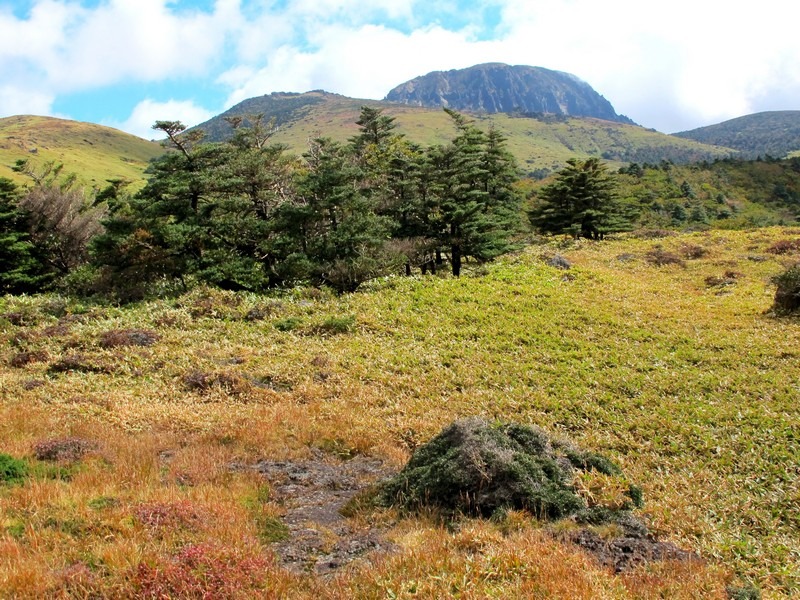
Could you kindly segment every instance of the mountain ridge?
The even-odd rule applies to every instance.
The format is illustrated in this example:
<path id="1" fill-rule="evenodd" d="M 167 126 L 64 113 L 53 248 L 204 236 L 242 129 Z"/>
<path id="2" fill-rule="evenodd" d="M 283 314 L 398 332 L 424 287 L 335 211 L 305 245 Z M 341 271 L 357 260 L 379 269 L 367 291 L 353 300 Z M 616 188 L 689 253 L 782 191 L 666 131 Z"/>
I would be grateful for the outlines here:
<path id="1" fill-rule="evenodd" d="M 749 114 L 719 123 L 673 134 L 674 136 L 714 145 L 728 147 L 740 151 L 744 158 L 770 157 L 781 158 L 800 152 L 800 110 L 786 110 L 784 111 L 767 111 Z"/>
<path id="2" fill-rule="evenodd" d="M 391 90 L 385 97 L 386 101 L 425 107 L 445 107 L 468 112 L 505 113 L 541 113 L 582 117 L 591 117 L 634 125 L 632 120 L 622 115 L 618 115 L 610 102 L 592 88 L 589 84 L 573 74 L 539 67 L 492 62 L 461 69 L 431 72 L 402 83 Z"/>
<path id="3" fill-rule="evenodd" d="M 629 162 L 658 162 L 665 160 L 681 163 L 727 157 L 734 153 L 731 149 L 717 148 L 617 121 L 539 113 L 516 113 L 472 114 L 464 112 L 481 127 L 496 126 L 508 139 L 508 146 L 525 172 L 538 176 L 557 170 L 573 157 L 598 157 L 620 166 Z M 406 134 L 410 141 L 423 145 L 447 144 L 456 132 L 451 119 L 443 110 L 384 101 L 351 98 L 319 89 L 304 94 L 279 92 L 248 99 L 192 129 L 205 130 L 207 140 L 213 142 L 225 141 L 233 131 L 226 118 L 235 116 L 248 117 L 261 114 L 265 122 L 275 117 L 275 131 L 271 141 L 284 144 L 293 152 L 300 154 L 307 149 L 309 140 L 321 136 L 330 137 L 339 142 L 345 142 L 358 132 L 357 120 L 362 106 L 383 109 L 385 115 L 395 118 L 398 133 Z"/>

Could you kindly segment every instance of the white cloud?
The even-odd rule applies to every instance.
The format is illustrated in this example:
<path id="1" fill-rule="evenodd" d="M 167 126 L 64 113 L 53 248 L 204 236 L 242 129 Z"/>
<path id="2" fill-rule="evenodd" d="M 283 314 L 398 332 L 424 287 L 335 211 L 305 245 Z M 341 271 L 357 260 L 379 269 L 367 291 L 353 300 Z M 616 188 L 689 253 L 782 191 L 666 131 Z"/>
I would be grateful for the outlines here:
<path id="1" fill-rule="evenodd" d="M 161 134 L 157 134 L 152 127 L 157 120 L 169 121 L 180 121 L 188 127 L 199 124 L 211 118 L 215 114 L 189 101 L 170 100 L 165 102 L 157 102 L 146 98 L 136 106 L 127 120 L 121 123 L 106 122 L 106 125 L 125 131 L 146 139 L 162 138 Z"/>
<path id="2" fill-rule="evenodd" d="M 394 86 L 417 75 L 493 61 L 540 66 L 570 72 L 587 81 L 620 111 L 644 125 L 666 131 L 691 128 L 758 110 L 799 108 L 800 60 L 796 45 L 795 19 L 790 18 L 785 0 L 761 0 L 758 7 L 721 0 L 674 0 L 668 5 L 643 9 L 639 0 L 505 0 L 444 0 L 434 3 L 421 0 L 216 0 L 211 10 L 186 9 L 188 3 L 171 0 L 102 0 L 89 9 L 78 0 L 34 0 L 28 16 L 22 20 L 0 6 L 0 114 L 19 111 L 19 106 L 46 112 L 62 94 L 91 90 L 122 83 L 158 83 L 177 86 L 191 79 L 224 88 L 229 104 L 277 90 L 300 92 L 319 88 L 356 97 L 381 98 Z M 501 21 L 491 42 L 476 38 L 487 30 L 478 19 L 489 8 L 500 8 Z M 173 91 L 167 95 L 189 97 L 187 90 Z M 208 101 L 194 96 L 194 107 Z"/>
<path id="3" fill-rule="evenodd" d="M 44 92 L 39 92 L 21 88 L 11 85 L 0 85 L 0 116 L 11 115 L 42 115 L 44 116 L 53 115 L 52 106 L 54 100 L 53 96 Z"/>

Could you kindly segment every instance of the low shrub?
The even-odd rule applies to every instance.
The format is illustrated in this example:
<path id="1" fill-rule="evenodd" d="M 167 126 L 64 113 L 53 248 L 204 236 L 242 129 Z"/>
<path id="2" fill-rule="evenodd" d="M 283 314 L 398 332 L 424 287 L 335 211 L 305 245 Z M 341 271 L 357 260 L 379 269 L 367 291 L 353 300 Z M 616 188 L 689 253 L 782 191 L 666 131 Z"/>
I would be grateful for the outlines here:
<path id="1" fill-rule="evenodd" d="M 0 453 L 0 484 L 11 484 L 20 483 L 26 479 L 30 474 L 30 470 L 26 462 L 4 453 Z"/>
<path id="2" fill-rule="evenodd" d="M 790 239 L 784 239 L 776 242 L 769 246 L 765 251 L 768 253 L 776 255 L 784 255 L 800 250 L 800 239 L 788 240 Z"/>
<path id="3" fill-rule="evenodd" d="M 672 252 L 666 250 L 660 247 L 656 247 L 647 253 L 645 257 L 650 264 L 657 266 L 663 266 L 672 265 L 685 266 L 684 260 L 678 255 Z"/>
<path id="4" fill-rule="evenodd" d="M 10 366 L 17 368 L 21 368 L 32 363 L 45 362 L 50 358 L 47 352 L 41 350 L 39 351 L 32 351 L 20 352 L 14 355 L 9 362 Z"/>
<path id="5" fill-rule="evenodd" d="M 119 329 L 103 332 L 100 336 L 99 344 L 102 348 L 112 348 L 126 346 L 140 346 L 144 347 L 152 345 L 160 339 L 160 336 L 154 331 L 142 329 Z"/>
<path id="6" fill-rule="evenodd" d="M 183 384 L 186 389 L 192 391 L 197 391 L 203 393 L 216 389 L 221 390 L 229 394 L 244 394 L 252 388 L 252 383 L 242 376 L 236 373 L 230 372 L 215 372 L 209 373 L 197 370 L 185 375 L 182 379 Z"/>
<path id="7" fill-rule="evenodd" d="M 779 313 L 794 313 L 800 310 L 800 262 L 787 269 L 782 273 L 773 277 L 772 282 L 777 286 L 774 299 L 773 310 Z"/>
<path id="8" fill-rule="evenodd" d="M 703 247 L 697 244 L 693 244 L 685 243 L 680 246 L 680 252 L 683 257 L 688 260 L 692 260 L 699 259 L 705 256 L 708 251 Z"/>
<path id="9" fill-rule="evenodd" d="M 313 332 L 317 334 L 328 334 L 333 335 L 349 333 L 353 330 L 356 321 L 353 315 L 339 317 L 335 316 L 329 317 L 320 324 L 313 328 Z"/>
<path id="10" fill-rule="evenodd" d="M 595 472 L 605 476 L 623 491 L 624 502 L 616 498 L 615 509 L 627 510 L 636 505 L 629 486 L 622 477 L 619 467 L 603 456 L 581 450 L 569 443 L 551 439 L 543 430 L 515 423 L 491 424 L 479 418 L 468 418 L 456 421 L 427 443 L 419 447 L 401 472 L 381 485 L 380 500 L 384 505 L 394 505 L 409 509 L 432 507 L 448 512 L 490 516 L 498 510 L 526 510 L 542 518 L 562 518 L 587 508 L 587 503 L 573 484 L 578 473 Z"/>
<path id="11" fill-rule="evenodd" d="M 136 598 L 230 598 L 263 597 L 263 593 L 257 591 L 269 589 L 271 562 L 262 555 L 244 554 L 211 544 L 189 544 L 171 558 L 153 563 L 140 562 L 133 577 L 137 589 Z"/>
<path id="12" fill-rule="evenodd" d="M 44 440 L 36 443 L 33 448 L 34 455 L 37 459 L 42 461 L 71 462 L 79 460 L 89 453 L 97 450 L 97 444 L 93 441 L 75 437 L 65 438 Z"/>
<path id="13" fill-rule="evenodd" d="M 51 364 L 48 368 L 48 372 L 53 373 L 66 373 L 70 372 L 91 373 L 109 373 L 113 370 L 107 365 L 96 362 L 82 353 L 77 353 L 65 357 Z"/>

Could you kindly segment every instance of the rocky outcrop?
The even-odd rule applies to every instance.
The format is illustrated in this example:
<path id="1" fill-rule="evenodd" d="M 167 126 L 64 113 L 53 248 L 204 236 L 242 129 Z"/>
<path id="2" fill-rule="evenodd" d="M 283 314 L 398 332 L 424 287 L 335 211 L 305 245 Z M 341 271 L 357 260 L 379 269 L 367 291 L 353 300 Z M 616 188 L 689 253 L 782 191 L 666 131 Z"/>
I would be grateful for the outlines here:
<path id="1" fill-rule="evenodd" d="M 588 84 L 571 74 L 539 67 L 523 66 L 511 66 L 500 63 L 488 63 L 460 70 L 438 71 L 413 79 L 396 87 L 387 96 L 384 100 L 417 106 L 451 108 L 458 111 L 496 113 L 542 113 L 573 116 L 590 117 L 626 123 L 633 123 L 629 118 L 617 114 L 611 104 Z"/>

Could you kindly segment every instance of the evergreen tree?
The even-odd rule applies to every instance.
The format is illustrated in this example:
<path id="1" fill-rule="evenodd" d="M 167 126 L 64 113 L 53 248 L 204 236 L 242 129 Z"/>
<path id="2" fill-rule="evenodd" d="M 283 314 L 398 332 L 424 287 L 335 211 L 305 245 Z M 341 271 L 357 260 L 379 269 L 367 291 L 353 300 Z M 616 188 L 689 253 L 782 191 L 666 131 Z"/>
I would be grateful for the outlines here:
<path id="1" fill-rule="evenodd" d="M 311 264 L 317 281 L 328 284 L 340 291 L 352 291 L 361 283 L 383 272 L 383 251 L 390 229 L 387 219 L 376 214 L 373 198 L 362 189 L 360 177 L 362 172 L 354 161 L 348 149 L 327 138 L 313 140 L 310 150 L 304 154 L 306 169 L 299 178 L 297 193 L 303 200 L 303 208 L 293 206 L 289 208 L 296 220 L 291 229 L 301 234 L 298 250 L 301 254 L 304 264 Z"/>
<path id="2" fill-rule="evenodd" d="M 450 145 L 431 148 L 428 152 L 428 166 L 429 184 L 423 209 L 426 213 L 425 220 L 430 228 L 430 237 L 438 241 L 443 251 L 449 252 L 453 276 L 460 276 L 463 257 L 473 257 L 479 260 L 488 260 L 510 249 L 516 228 L 519 199 L 512 186 L 517 176 L 514 160 L 504 147 L 505 140 L 497 130 L 493 129 L 487 134 L 480 130 L 458 113 L 445 109 L 454 121 L 458 133 Z"/>
<path id="3" fill-rule="evenodd" d="M 603 238 L 605 234 L 629 229 L 630 225 L 622 210 L 616 194 L 615 182 L 599 159 L 591 158 L 584 161 L 570 158 L 566 167 L 558 173 L 555 181 L 540 191 L 536 202 L 529 212 L 529 217 L 533 226 L 542 232 L 553 233 L 570 233 L 575 236 L 598 240 Z"/>
<path id="4" fill-rule="evenodd" d="M 25 213 L 18 208 L 18 191 L 15 184 L 7 178 L 0 178 L 0 293 L 30 293 L 38 290 L 48 279 L 42 265 L 35 255 L 35 248 L 29 238 L 25 220 Z"/>

